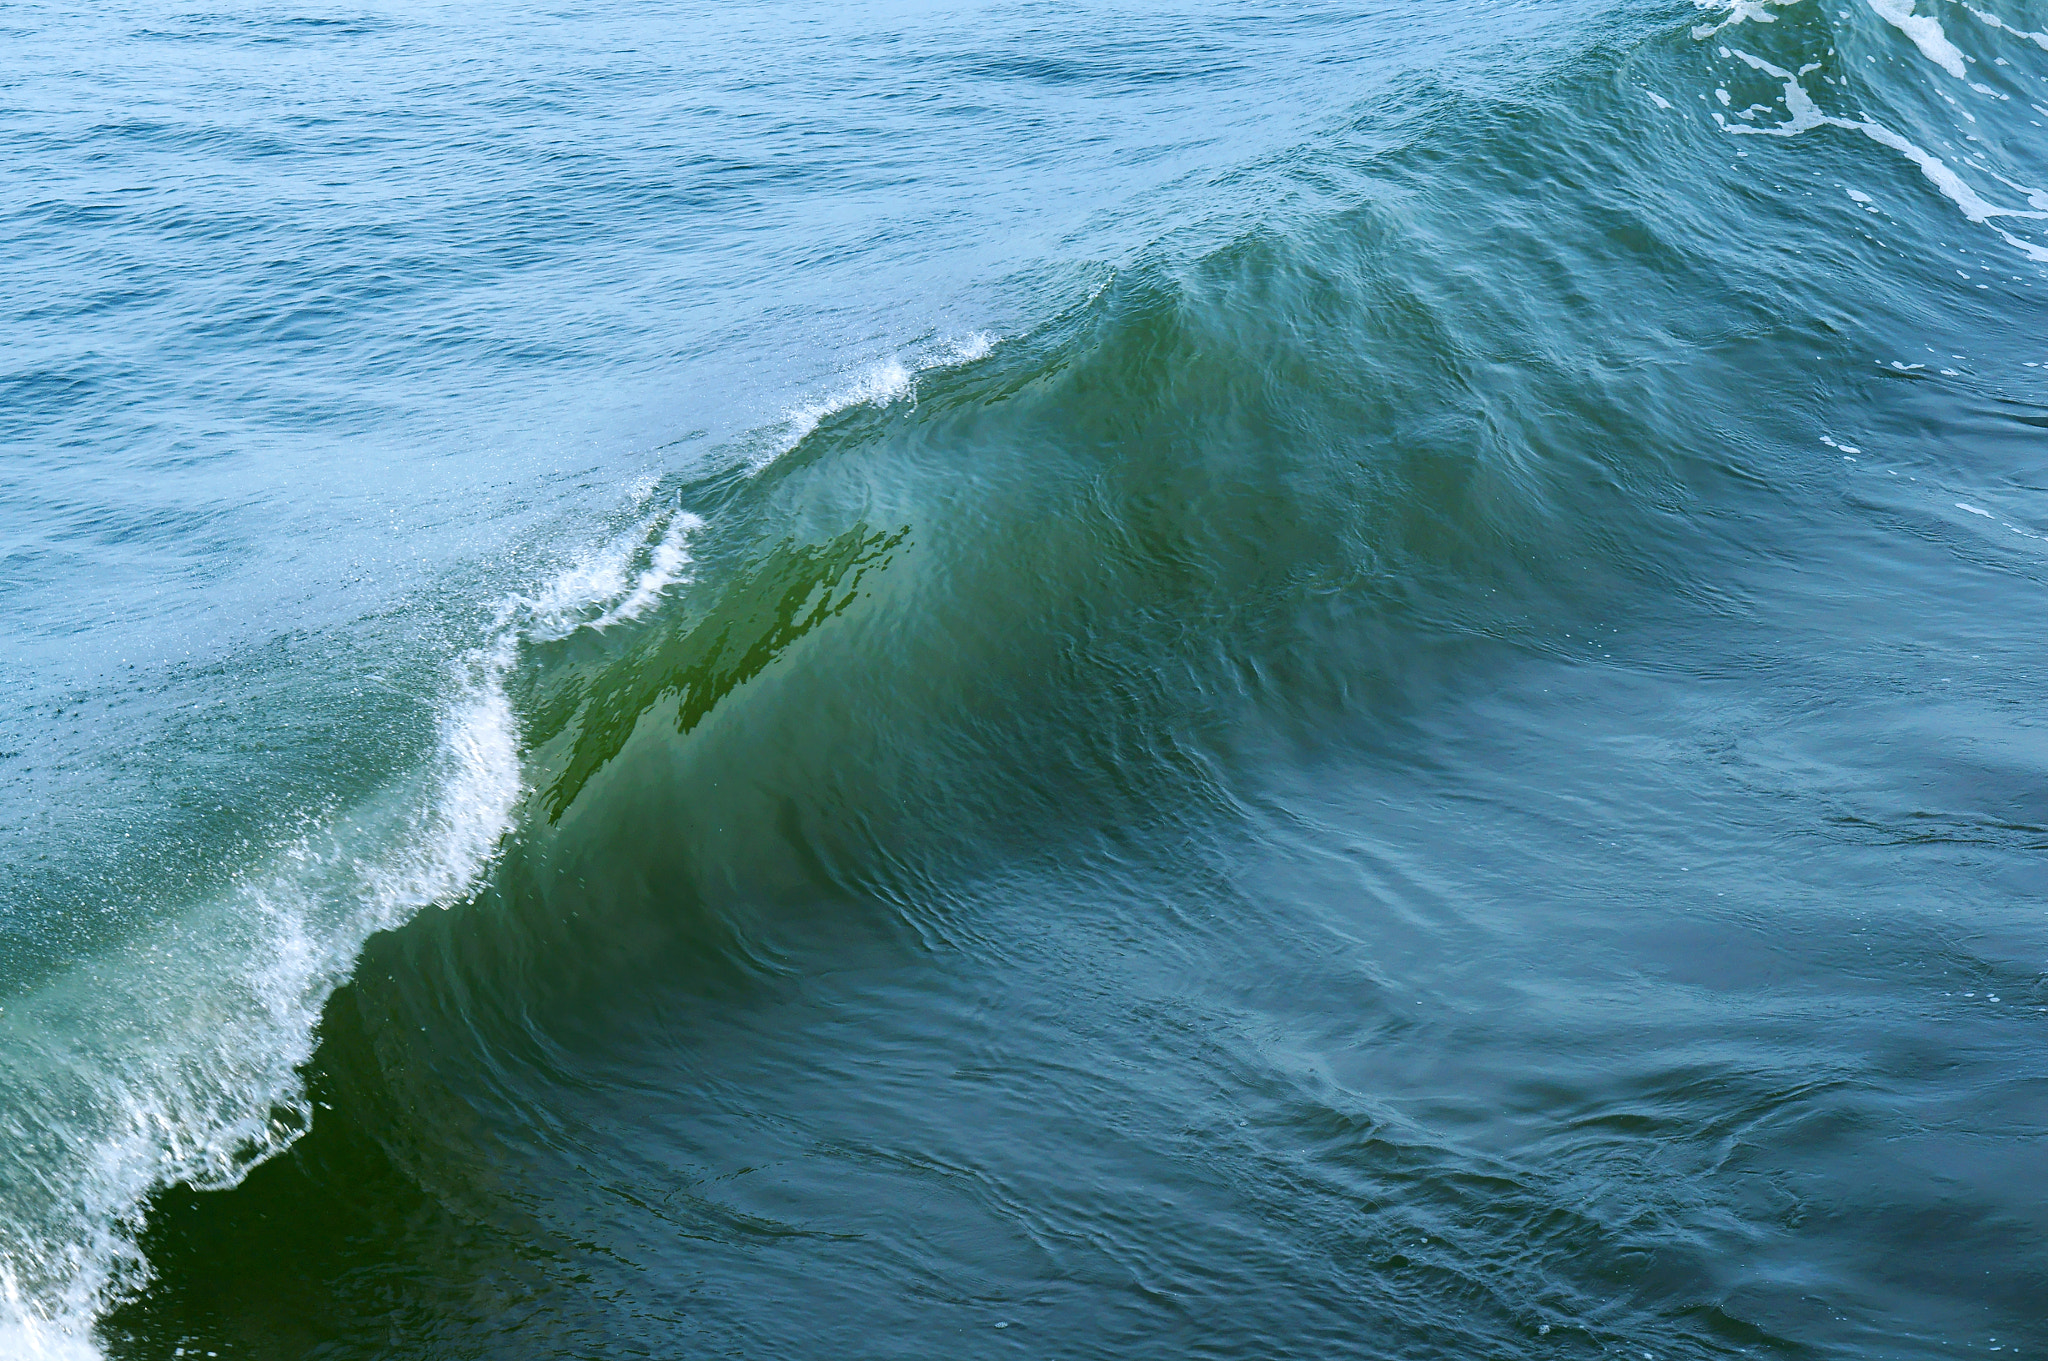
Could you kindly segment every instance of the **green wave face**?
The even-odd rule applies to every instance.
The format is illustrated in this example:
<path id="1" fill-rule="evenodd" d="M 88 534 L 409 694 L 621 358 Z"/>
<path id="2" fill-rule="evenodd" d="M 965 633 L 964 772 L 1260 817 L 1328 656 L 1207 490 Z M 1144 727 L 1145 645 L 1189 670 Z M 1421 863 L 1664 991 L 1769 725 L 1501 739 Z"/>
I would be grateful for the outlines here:
<path id="1" fill-rule="evenodd" d="M 892 553 L 909 537 L 908 525 L 884 536 L 858 524 L 825 545 L 780 543 L 736 581 L 724 587 L 704 617 L 637 637 L 630 653 L 587 676 L 549 677 L 550 688 L 528 730 L 540 751 L 560 741 L 567 759 L 539 795 L 550 821 L 559 821 L 594 775 L 622 750 L 646 713 L 666 701 L 674 701 L 676 734 L 686 737 L 725 696 L 757 675 L 798 640 L 855 603 L 863 575 L 886 566 Z"/>

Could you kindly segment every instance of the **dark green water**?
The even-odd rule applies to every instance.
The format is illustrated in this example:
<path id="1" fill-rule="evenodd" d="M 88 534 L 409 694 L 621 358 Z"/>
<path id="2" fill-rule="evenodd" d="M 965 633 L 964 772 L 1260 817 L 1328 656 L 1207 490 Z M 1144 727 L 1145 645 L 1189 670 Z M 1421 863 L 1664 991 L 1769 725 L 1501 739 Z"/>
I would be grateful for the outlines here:
<path id="1" fill-rule="evenodd" d="M 130 699 L 59 694 L 57 584 L 16 596 L 39 684 L 6 833 L 23 837 L 0 1017 L 0 1279 L 20 1355 L 291 1357 L 1927 1357 L 2048 1350 L 2048 729 L 2042 721 L 2048 407 L 2048 14 L 2025 3 L 1707 5 L 750 11 L 713 36 L 745 71 L 722 91 L 566 62 L 536 103 L 487 102 L 543 145 L 640 131 L 684 105 L 704 155 L 740 154 L 766 108 L 792 119 L 797 205 L 713 250 L 742 207 L 705 200 L 703 234 L 626 250 L 656 183 L 630 155 L 554 183 L 545 202 L 584 215 L 573 303 L 516 251 L 469 268 L 586 348 L 528 355 L 503 333 L 432 362 L 497 375 L 456 397 L 394 370 L 355 391 L 382 397 L 324 527 L 304 531 L 221 462 L 190 486 L 309 582 L 352 553 L 379 596 L 233 594 L 214 660 L 146 665 Z M 317 481 L 333 412 L 267 427 L 285 488 Z M 681 8 L 608 19 L 608 62 L 704 31 Z M 24 434 L 26 487 L 94 459 L 54 416 Z M 688 313 L 640 305 L 664 249 L 695 251 Z M 477 17 L 377 30 L 429 69 Z M 31 732 L 100 703 L 100 758 Z M 526 16 L 507 50 L 570 43 L 575 24 Z M 360 348 L 281 360 L 288 375 L 385 360 Z M 129 843 L 48 827 L 113 808 Z M 808 337 L 763 330 L 806 297 L 823 301 Z M 387 306 L 441 308 L 424 269 Z"/>

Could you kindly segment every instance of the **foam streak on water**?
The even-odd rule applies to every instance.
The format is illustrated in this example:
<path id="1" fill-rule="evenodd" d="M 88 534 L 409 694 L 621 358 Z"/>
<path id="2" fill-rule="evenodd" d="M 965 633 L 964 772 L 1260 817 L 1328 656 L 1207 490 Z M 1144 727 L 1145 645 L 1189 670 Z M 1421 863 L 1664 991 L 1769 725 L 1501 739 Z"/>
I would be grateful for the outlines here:
<path id="1" fill-rule="evenodd" d="M 1801 78 L 1821 68 L 1817 61 L 1792 72 L 1741 49 L 1728 48 L 1723 53 L 1782 83 L 1785 120 L 1774 125 L 1746 126 L 1717 110 L 1711 115 L 1727 134 L 1793 137 L 1824 127 L 1856 131 L 1907 159 L 1937 191 L 1955 205 L 1969 222 L 1983 226 L 1995 219 L 2048 220 L 2041 193 L 1994 171 L 1985 171 L 1992 178 L 2028 196 L 2029 208 L 1998 204 L 1985 197 L 1946 161 L 1879 121 L 1866 117 L 1847 117 L 1825 112 Z M 1873 8 L 1913 39 L 1923 52 L 1958 79 L 1964 76 L 1962 53 L 1949 43 L 1935 19 L 1913 15 L 1906 0 L 1869 0 Z M 2002 228 L 1992 228 L 2004 242 L 2031 260 L 2048 260 L 2048 252 Z M 1703 38 L 1716 30 L 1695 30 L 1695 38 Z"/>
<path id="2" fill-rule="evenodd" d="M 1963 54 L 1946 36 L 1938 19 L 1930 15 L 1915 14 L 1915 0 L 1868 0 L 1870 8 L 1914 43 L 1921 53 L 1957 79 L 1964 79 L 1966 75 Z"/>
<path id="3" fill-rule="evenodd" d="M 1998 16 L 1971 7 L 1970 13 L 1978 19 L 1993 28 L 2000 29 L 2030 40 L 2045 50 L 2048 50 L 2048 33 L 2026 30 L 2007 24 Z"/>

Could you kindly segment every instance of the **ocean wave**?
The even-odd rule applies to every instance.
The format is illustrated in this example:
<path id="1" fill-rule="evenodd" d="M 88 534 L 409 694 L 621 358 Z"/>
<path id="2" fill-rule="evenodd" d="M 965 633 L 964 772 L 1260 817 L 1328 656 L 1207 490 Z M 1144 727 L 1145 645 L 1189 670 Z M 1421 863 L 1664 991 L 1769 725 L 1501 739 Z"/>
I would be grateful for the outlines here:
<path id="1" fill-rule="evenodd" d="M 630 980 L 575 956 L 606 929 L 644 956 L 685 882 L 811 891 L 856 880 L 910 932 L 942 939 L 938 887 L 1090 837 L 1232 810 L 1232 763 L 1257 743 L 1326 745 L 1414 712 L 1497 657 L 1572 651 L 1590 625 L 1708 591 L 1686 550 L 1719 533 L 1766 552 L 1774 532 L 1688 516 L 1712 488 L 1753 476 L 1705 434 L 1749 400 L 1720 372 L 1684 375 L 1666 358 L 1763 325 L 1719 293 L 1711 239 L 1629 201 L 1630 178 L 1656 159 L 1613 132 L 1624 115 L 1590 97 L 1569 128 L 1512 104 L 1448 103 L 1470 144 L 1375 156 L 1372 196 L 1333 215 L 1276 219 L 1191 262 L 1160 253 L 1035 332 L 937 342 L 788 409 L 739 452 L 746 483 L 713 508 L 663 482 L 640 497 L 630 526 L 533 592 L 502 601 L 488 637 L 450 675 L 434 760 L 414 779 L 316 828 L 177 929 L 11 1003 L 0 1019 L 0 1081 L 24 1094 L 5 1114 L 11 1216 L 0 1251 L 0 1347 L 55 1361 L 90 1355 L 92 1322 L 150 1271 L 134 1242 L 151 1193 L 171 1183 L 224 1188 L 303 1134 L 314 1115 L 302 1083 L 323 1006 L 373 934 L 470 897 L 494 874 L 515 829 L 536 866 L 587 846 L 653 848 L 580 896 L 574 925 L 530 865 L 506 889 L 562 949 L 535 955 L 624 993 Z M 1972 226 L 2048 217 L 2017 165 L 1981 168 L 2030 206 L 2001 205 L 1888 121 L 1825 111 L 1798 63 L 1728 47 L 1730 67 L 1779 82 L 1772 104 L 1711 113 L 1710 138 L 1846 130 L 1904 159 Z M 1798 43 L 1796 0 L 1733 0 L 1693 37 Z M 1870 0 L 1879 19 L 1950 79 L 1967 54 L 1908 4 Z M 1594 319 L 1572 281 L 1598 271 L 1642 306 Z M 1494 176 L 1558 190 L 1498 196 L 1514 208 L 1475 226 L 1465 205 Z M 1659 84 L 1695 103 L 1717 86 L 1667 52 Z M 100 986 L 107 975 L 150 981 L 140 1000 Z M 539 1009 L 517 979 L 490 1003 Z M 1803 320 L 1782 348 L 1813 353 Z M 1995 228 L 2030 260 L 2040 248 Z"/>
<path id="2" fill-rule="evenodd" d="M 449 907 L 471 896 L 492 869 L 525 791 L 520 723 L 508 687 L 527 649 L 632 624 L 693 578 L 692 539 L 707 527 L 699 515 L 664 505 L 559 570 L 537 589 L 498 602 L 488 640 L 452 665 L 434 753 L 426 767 L 364 804 L 320 820 L 217 900 L 180 916 L 170 931 L 98 958 L 0 1009 L 0 1079 L 14 1095 L 0 1115 L 0 1184 L 10 1188 L 0 1232 L 0 1355 L 54 1361 L 97 1358 L 96 1321 L 147 1283 L 152 1270 L 137 1245 L 151 1195 L 169 1186 L 226 1189 L 298 1139 L 314 1119 L 301 1072 L 313 1054 L 323 1003 L 350 975 L 366 940 L 431 907 Z M 979 332 L 862 373 L 827 399 L 792 409 L 777 437 L 791 448 L 831 415 L 861 404 L 887 405 L 914 393 L 917 376 L 986 355 L 994 337 Z M 631 499 L 642 505 L 656 493 L 651 484 Z"/>
<path id="3" fill-rule="evenodd" d="M 941 338 L 902 357 L 893 357 L 868 366 L 826 396 L 792 405 L 778 424 L 767 428 L 764 451 L 753 456 L 751 463 L 757 470 L 798 446 L 832 416 L 858 406 L 884 407 L 906 399 L 914 401 L 919 376 L 973 362 L 987 355 L 998 339 L 992 332 L 978 331 L 956 338 Z"/>
<path id="4" fill-rule="evenodd" d="M 350 970 L 365 938 L 400 924 L 423 907 L 451 904 L 476 886 L 507 827 L 520 789 L 516 729 L 504 684 L 517 644 L 504 635 L 455 666 L 434 759 L 413 781 L 308 832 L 220 900 L 183 916 L 163 935 L 143 940 L 10 1002 L 0 1020 L 7 1109 L 0 1121 L 6 1144 L 0 1176 L 10 1188 L 0 1259 L 0 1339 L 19 1356 L 57 1358 L 90 1355 L 93 1321 L 149 1275 L 134 1242 L 150 1193 L 168 1184 L 227 1187 L 298 1137 L 311 1118 L 297 1070 L 311 1056 L 321 1004 Z"/>

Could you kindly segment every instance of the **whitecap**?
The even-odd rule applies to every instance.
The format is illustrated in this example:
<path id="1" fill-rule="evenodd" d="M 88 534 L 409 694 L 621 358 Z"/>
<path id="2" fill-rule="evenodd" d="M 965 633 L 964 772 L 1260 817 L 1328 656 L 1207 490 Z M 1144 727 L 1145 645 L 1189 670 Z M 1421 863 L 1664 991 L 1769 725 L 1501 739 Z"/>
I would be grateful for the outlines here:
<path id="1" fill-rule="evenodd" d="M 226 1188 L 297 1139 L 312 1117 L 299 1070 L 312 1057 L 320 1011 L 372 934 L 398 926 L 427 906 L 451 906 L 474 890 L 496 855 L 522 790 L 517 724 L 504 684 L 517 654 L 517 636 L 503 630 L 455 663 L 433 753 L 421 770 L 346 813 L 320 822 L 216 898 L 185 913 L 172 933 L 131 941 L 13 1000 L 0 1022 L 0 1076 L 11 1096 L 0 1132 L 0 1169 L 10 1186 L 9 1219 L 0 1225 L 0 1349 L 10 1358 L 69 1361 L 93 1357 L 93 1319 L 149 1278 L 136 1240 L 149 1195 L 163 1185 Z"/>
<path id="2" fill-rule="evenodd" d="M 94 1320 L 149 1281 L 149 1266 L 136 1244 L 149 1196 L 163 1185 L 226 1188 L 298 1139 L 313 1117 L 300 1073 L 313 1054 L 320 1012 L 372 934 L 397 927 L 427 907 L 452 907 L 474 892 L 498 854 L 524 790 L 518 721 L 505 686 L 526 640 L 634 619 L 688 574 L 688 538 L 704 526 L 697 516 L 669 509 L 565 568 L 535 591 L 500 601 L 488 640 L 452 664 L 432 752 L 423 766 L 364 803 L 319 820 L 213 900 L 188 909 L 171 932 L 131 941 L 12 1001 L 0 1017 L 0 1081 L 12 1094 L 0 1121 L 0 1178 L 10 1185 L 9 1218 L 0 1224 L 0 1356 L 9 1361 L 94 1361 Z"/>
<path id="3" fill-rule="evenodd" d="M 676 513 L 663 528 L 660 537 L 648 551 L 647 565 L 624 597 L 584 626 L 599 630 L 637 618 L 664 595 L 669 587 L 690 580 L 687 570 L 694 561 L 687 549 L 688 539 L 704 525 L 700 517 L 687 513 Z"/>
<path id="4" fill-rule="evenodd" d="M 968 363 L 986 356 L 993 348 L 997 338 L 989 332 L 976 332 L 957 339 L 944 340 L 906 362 L 896 357 L 871 365 L 838 390 L 824 398 L 792 407 L 784 413 L 779 440 L 765 456 L 755 460 L 758 469 L 797 446 L 831 416 L 859 405 L 886 406 L 908 397 L 914 400 L 918 375 Z"/>

